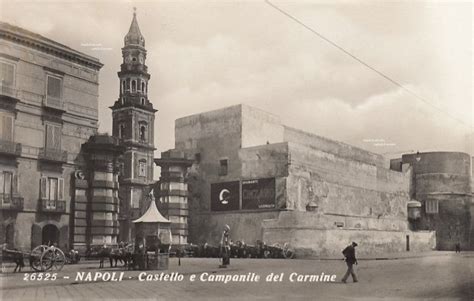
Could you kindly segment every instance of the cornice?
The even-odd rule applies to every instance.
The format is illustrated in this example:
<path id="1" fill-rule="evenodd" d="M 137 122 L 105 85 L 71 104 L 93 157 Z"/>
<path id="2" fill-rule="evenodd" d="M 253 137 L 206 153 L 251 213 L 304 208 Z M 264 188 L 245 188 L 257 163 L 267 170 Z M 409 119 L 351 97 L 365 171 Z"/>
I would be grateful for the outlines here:
<path id="1" fill-rule="evenodd" d="M 97 58 L 84 54 L 66 46 L 46 38 L 38 34 L 31 32 L 19 27 L 14 26 L 4 22 L 0 22 L 0 38 L 21 45 L 67 60 L 98 71 L 103 65 Z"/>

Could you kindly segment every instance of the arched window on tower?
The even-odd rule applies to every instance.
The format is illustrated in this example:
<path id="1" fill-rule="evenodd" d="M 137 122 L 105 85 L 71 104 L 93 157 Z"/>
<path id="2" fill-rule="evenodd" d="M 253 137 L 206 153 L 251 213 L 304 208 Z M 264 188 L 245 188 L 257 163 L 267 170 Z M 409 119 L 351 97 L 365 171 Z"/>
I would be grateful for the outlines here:
<path id="1" fill-rule="evenodd" d="M 132 92 L 136 92 L 137 88 L 136 85 L 136 81 L 134 80 L 132 80 Z"/>
<path id="2" fill-rule="evenodd" d="M 124 79 L 122 82 L 122 93 L 124 93 L 126 89 L 126 82 Z"/>
<path id="3" fill-rule="evenodd" d="M 143 81 L 141 84 L 141 90 L 144 94 L 145 92 L 145 84 Z"/>
<path id="4" fill-rule="evenodd" d="M 140 142 L 146 142 L 147 140 L 147 124 L 145 122 L 141 122 L 139 126 L 139 138 Z"/>
<path id="5" fill-rule="evenodd" d="M 147 167 L 146 160 L 144 159 L 140 159 L 139 162 L 139 176 L 142 177 L 146 177 L 147 175 Z"/>
<path id="6" fill-rule="evenodd" d="M 130 91 L 130 78 L 127 78 L 126 81 L 126 90 Z"/>
<path id="7" fill-rule="evenodd" d="M 125 133 L 125 126 L 123 123 L 119 125 L 119 137 L 120 139 L 124 139 Z"/>

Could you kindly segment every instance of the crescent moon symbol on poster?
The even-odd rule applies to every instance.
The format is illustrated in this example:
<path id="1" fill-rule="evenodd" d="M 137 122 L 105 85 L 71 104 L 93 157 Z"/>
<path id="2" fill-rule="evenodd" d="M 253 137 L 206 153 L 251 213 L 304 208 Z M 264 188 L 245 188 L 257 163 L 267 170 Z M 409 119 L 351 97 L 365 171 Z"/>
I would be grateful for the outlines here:
<path id="1" fill-rule="evenodd" d="M 227 189 L 223 189 L 219 194 L 219 200 L 220 200 L 222 204 L 228 204 L 228 199 L 230 195 L 230 191 Z"/>

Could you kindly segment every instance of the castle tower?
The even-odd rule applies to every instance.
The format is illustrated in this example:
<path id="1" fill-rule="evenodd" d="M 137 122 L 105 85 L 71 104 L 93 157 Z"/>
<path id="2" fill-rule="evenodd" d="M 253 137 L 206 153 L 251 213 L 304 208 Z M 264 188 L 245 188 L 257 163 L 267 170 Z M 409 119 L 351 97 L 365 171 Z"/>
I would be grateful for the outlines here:
<path id="1" fill-rule="evenodd" d="M 185 153 L 175 150 L 171 150 L 161 153 L 161 158 L 155 159 L 155 163 L 161 167 L 160 188 L 160 197 L 159 208 L 164 215 L 168 218 L 171 223 L 171 227 L 172 241 L 173 245 L 184 245 L 188 243 L 188 189 L 186 177 L 188 168 L 193 164 L 193 160 L 188 159 Z"/>
<path id="2" fill-rule="evenodd" d="M 118 138 L 106 135 L 92 135 L 88 142 L 83 145 L 84 154 L 87 161 L 87 165 L 86 172 L 78 171 L 75 174 L 74 185 L 75 189 L 74 202 L 74 215 L 73 226 L 74 224 L 73 248 L 80 250 L 85 250 L 91 245 L 116 244 L 119 233 L 118 215 L 119 209 L 118 186 L 118 176 L 120 169 L 120 163 L 124 148 L 120 144 Z"/>
<path id="3" fill-rule="evenodd" d="M 119 178 L 120 186 L 119 197 L 121 201 L 120 210 L 120 240 L 129 241 L 133 238 L 131 221 L 142 215 L 140 211 L 145 205 L 140 203 L 145 199 L 144 195 L 148 192 L 148 186 L 153 183 L 154 124 L 154 116 L 156 111 L 148 97 L 150 75 L 145 64 L 146 57 L 145 40 L 140 31 L 135 10 L 129 31 L 125 37 L 122 52 L 123 62 L 118 73 L 119 81 L 119 97 L 112 107 L 113 127 L 113 136 L 118 137 L 125 147 L 123 172 Z"/>

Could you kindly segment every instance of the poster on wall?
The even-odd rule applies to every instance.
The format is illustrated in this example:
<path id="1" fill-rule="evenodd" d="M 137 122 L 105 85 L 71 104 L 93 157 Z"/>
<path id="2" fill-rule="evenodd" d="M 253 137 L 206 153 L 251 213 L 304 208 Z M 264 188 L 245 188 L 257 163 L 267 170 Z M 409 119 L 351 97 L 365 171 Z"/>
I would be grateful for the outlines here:
<path id="1" fill-rule="evenodd" d="M 242 180 L 242 210 L 259 209 L 271 209 L 275 208 L 275 178 L 264 178 L 266 179 Z"/>
<path id="2" fill-rule="evenodd" d="M 239 181 L 229 182 L 217 183 L 211 184 L 211 211 L 222 211 L 239 210 L 240 188 Z"/>

